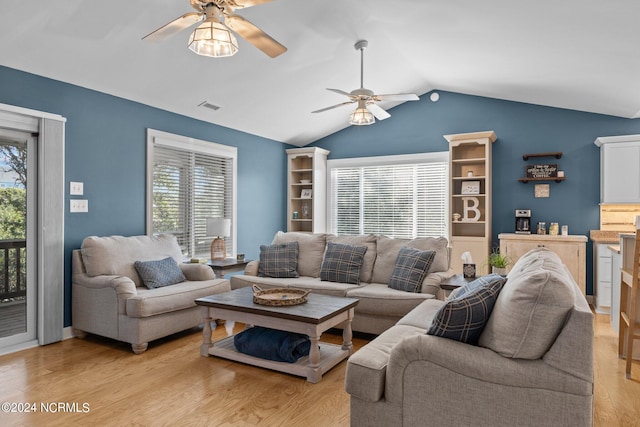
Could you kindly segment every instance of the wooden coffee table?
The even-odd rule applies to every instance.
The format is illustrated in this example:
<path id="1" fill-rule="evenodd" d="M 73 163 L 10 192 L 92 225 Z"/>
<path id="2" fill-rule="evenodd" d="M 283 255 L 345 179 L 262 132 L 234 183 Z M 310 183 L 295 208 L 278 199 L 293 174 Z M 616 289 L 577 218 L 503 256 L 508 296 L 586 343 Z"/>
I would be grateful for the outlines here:
<path id="1" fill-rule="evenodd" d="M 212 355 L 307 378 L 308 382 L 317 383 L 322 379 L 322 375 L 343 360 L 349 357 L 353 352 L 351 323 L 354 315 L 354 308 L 358 303 L 357 299 L 314 294 L 309 294 L 307 302 L 299 305 L 279 307 L 260 305 L 253 302 L 253 289 L 246 287 L 231 291 L 197 299 L 196 304 L 201 306 L 204 327 L 203 332 L 203 340 L 200 352 L 202 356 Z M 222 319 L 308 335 L 311 342 L 310 354 L 293 363 L 278 362 L 259 358 L 240 353 L 235 348 L 233 335 L 212 343 L 211 321 L 215 319 Z M 339 345 L 320 342 L 321 334 L 332 327 L 343 327 L 343 344 Z"/>

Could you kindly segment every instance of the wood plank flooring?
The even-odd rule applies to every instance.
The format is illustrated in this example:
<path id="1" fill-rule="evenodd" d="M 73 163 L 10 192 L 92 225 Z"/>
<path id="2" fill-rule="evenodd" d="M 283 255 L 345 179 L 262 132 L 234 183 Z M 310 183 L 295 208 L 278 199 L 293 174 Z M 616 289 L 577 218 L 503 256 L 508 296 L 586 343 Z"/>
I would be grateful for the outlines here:
<path id="1" fill-rule="evenodd" d="M 26 332 L 26 302 L 11 302 L 9 303 L 0 303 L 0 337 L 7 337 L 16 334 Z"/>
<path id="2" fill-rule="evenodd" d="M 35 402 L 38 406 L 38 413 L 0 413 L 0 425 L 5 426 L 230 426 L 349 426 L 349 399 L 343 385 L 346 362 L 341 363 L 324 376 L 319 384 L 311 384 L 301 378 L 211 357 L 205 358 L 198 355 L 202 336 L 197 329 L 151 343 L 147 352 L 139 356 L 133 354 L 128 345 L 93 336 L 84 340 L 73 339 L 0 357 L 0 402 L 28 403 Z M 631 380 L 625 380 L 623 361 L 617 358 L 617 338 L 609 324 L 608 315 L 596 315 L 595 330 L 595 427 L 640 426 L 640 363 L 634 362 Z M 42 412 L 39 404 L 55 404 L 59 402 L 70 405 L 73 411 Z M 338 344 L 341 340 L 340 335 L 325 334 L 322 339 Z M 354 343 L 356 350 L 367 342 L 366 337 L 355 336 Z M 224 327 L 217 327 L 213 339 L 220 339 L 227 335 Z M 83 412 L 83 403 L 88 403 L 88 411 Z M 239 331 L 242 325 L 236 325 L 235 331 Z"/>

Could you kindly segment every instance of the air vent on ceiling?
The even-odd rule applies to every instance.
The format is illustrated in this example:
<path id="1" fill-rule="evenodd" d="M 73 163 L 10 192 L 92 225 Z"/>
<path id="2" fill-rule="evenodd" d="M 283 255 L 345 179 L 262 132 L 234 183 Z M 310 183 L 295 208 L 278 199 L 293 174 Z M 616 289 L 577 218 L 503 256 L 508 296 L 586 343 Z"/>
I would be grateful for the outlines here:
<path id="1" fill-rule="evenodd" d="M 200 107 L 204 107 L 212 110 L 215 111 L 221 108 L 222 107 L 209 103 L 208 101 L 204 101 L 201 103 L 197 105 Z"/>

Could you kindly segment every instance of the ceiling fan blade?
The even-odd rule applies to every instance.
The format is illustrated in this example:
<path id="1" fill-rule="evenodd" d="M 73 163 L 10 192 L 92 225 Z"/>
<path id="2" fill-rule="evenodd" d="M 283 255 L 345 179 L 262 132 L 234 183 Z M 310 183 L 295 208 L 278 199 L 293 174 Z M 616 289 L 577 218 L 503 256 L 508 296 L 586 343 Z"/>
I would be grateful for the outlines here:
<path id="1" fill-rule="evenodd" d="M 339 107 L 346 105 L 352 104 L 356 101 L 347 101 L 349 102 L 345 102 L 328 107 L 314 111 L 311 112 L 313 113 L 318 113 L 326 111 Z"/>
<path id="2" fill-rule="evenodd" d="M 406 93 L 408 94 L 393 94 L 375 95 L 375 98 L 379 99 L 381 101 L 410 101 L 419 100 L 418 96 L 414 94 L 410 94 Z"/>
<path id="3" fill-rule="evenodd" d="M 271 2 L 273 0 L 230 0 L 226 2 L 234 9 L 245 8 L 265 3 Z"/>
<path id="4" fill-rule="evenodd" d="M 383 120 L 390 117 L 390 114 L 375 103 L 370 103 L 366 105 L 367 109 L 379 120 Z"/>
<path id="5" fill-rule="evenodd" d="M 233 15 L 225 15 L 225 24 L 227 26 L 246 40 L 272 58 L 274 58 L 287 51 L 286 47 L 282 45 L 252 23 L 240 16 L 232 14 Z"/>
<path id="6" fill-rule="evenodd" d="M 143 40 L 155 42 L 164 40 L 202 20 L 204 18 L 204 14 L 195 12 L 189 12 L 161 27 L 150 33 L 141 39 Z"/>
<path id="7" fill-rule="evenodd" d="M 343 95 L 350 97 L 351 97 L 350 93 L 343 91 L 339 89 L 337 89 L 327 88 L 327 90 Z"/>

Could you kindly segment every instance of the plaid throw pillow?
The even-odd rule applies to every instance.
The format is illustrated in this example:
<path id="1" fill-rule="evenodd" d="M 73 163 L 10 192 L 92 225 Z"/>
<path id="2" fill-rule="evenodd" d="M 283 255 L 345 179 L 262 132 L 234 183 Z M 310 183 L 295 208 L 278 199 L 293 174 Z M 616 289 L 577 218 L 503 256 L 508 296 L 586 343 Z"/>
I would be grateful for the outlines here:
<path id="1" fill-rule="evenodd" d="M 435 255 L 435 251 L 422 251 L 414 248 L 406 247 L 402 247 L 399 252 L 395 262 L 395 266 L 388 283 L 389 288 L 410 292 L 419 293 L 422 289 L 422 283 L 434 261 Z"/>
<path id="2" fill-rule="evenodd" d="M 445 303 L 435 315 L 427 334 L 443 337 L 471 344 L 476 345 L 487 322 L 500 291 L 507 279 L 493 273 L 479 278 L 466 285 L 467 289 Z"/>
<path id="3" fill-rule="evenodd" d="M 260 245 L 260 258 L 258 275 L 262 277 L 283 278 L 294 278 L 299 277 L 297 270 L 297 264 L 299 247 L 297 242 L 290 242 L 283 244 L 276 244 L 268 246 L 264 245 Z"/>
<path id="4" fill-rule="evenodd" d="M 322 281 L 326 281 L 353 284 L 359 284 L 360 280 L 360 272 L 364 257 L 367 250 L 367 246 L 357 246 L 345 244 L 340 244 L 329 242 L 324 257 L 321 268 L 320 277 Z"/>
<path id="5" fill-rule="evenodd" d="M 144 261 L 137 261 L 133 264 L 146 288 L 152 289 L 171 285 L 185 281 L 186 279 L 182 271 L 174 258 L 168 257 L 162 260 Z"/>

